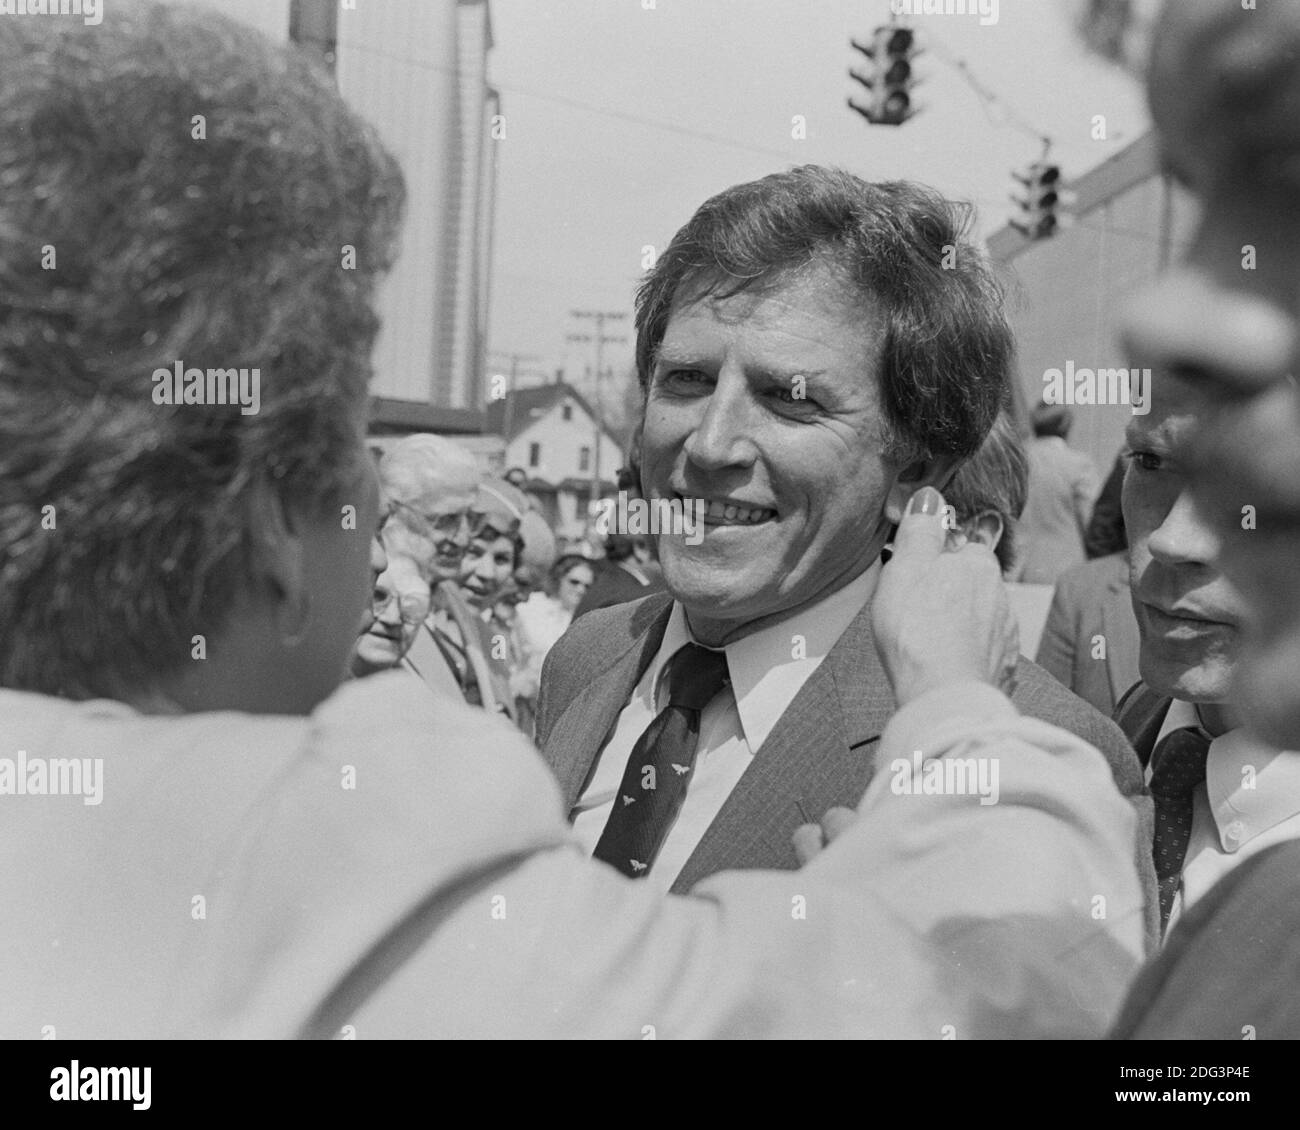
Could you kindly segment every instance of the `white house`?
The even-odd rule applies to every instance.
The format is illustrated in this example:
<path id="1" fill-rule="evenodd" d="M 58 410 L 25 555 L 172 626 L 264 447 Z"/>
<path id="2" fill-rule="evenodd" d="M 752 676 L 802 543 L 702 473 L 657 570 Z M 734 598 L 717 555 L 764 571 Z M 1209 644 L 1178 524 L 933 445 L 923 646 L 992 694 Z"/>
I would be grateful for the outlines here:
<path id="1" fill-rule="evenodd" d="M 600 427 L 587 399 L 563 382 L 515 391 L 488 403 L 486 431 L 501 435 L 506 443 L 500 472 L 522 467 L 527 476 L 526 490 L 538 498 L 558 537 L 577 538 L 586 532 L 589 504 L 596 481 L 596 498 L 609 497 L 616 493 L 616 473 L 627 462 L 623 445 L 609 429 Z"/>

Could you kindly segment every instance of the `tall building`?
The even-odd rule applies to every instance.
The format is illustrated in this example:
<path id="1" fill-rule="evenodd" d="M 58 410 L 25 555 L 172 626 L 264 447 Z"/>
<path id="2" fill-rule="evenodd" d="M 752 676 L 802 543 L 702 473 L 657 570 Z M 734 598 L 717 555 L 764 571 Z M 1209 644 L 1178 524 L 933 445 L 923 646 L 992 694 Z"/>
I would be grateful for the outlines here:
<path id="1" fill-rule="evenodd" d="M 374 394 L 392 401 L 414 401 L 442 408 L 482 410 L 494 209 L 497 144 L 491 135 L 501 99 L 487 83 L 487 56 L 493 44 L 488 0 L 187 0 L 215 8 L 278 39 L 296 41 L 334 74 L 341 94 L 375 129 L 401 166 L 406 181 L 407 206 L 398 259 L 380 289 L 376 306 L 383 323 L 374 353 Z"/>

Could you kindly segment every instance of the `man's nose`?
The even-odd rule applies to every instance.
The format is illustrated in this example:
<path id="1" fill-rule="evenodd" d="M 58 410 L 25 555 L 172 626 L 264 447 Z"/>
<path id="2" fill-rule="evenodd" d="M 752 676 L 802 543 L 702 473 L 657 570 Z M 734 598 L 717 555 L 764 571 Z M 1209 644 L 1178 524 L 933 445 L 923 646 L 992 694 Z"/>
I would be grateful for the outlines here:
<path id="1" fill-rule="evenodd" d="M 713 471 L 731 467 L 744 467 L 753 463 L 757 451 L 752 439 L 754 432 L 752 394 L 742 374 L 732 369 L 723 369 L 710 395 L 702 399 L 701 415 L 685 444 L 685 454 L 700 470 Z"/>
<path id="2" fill-rule="evenodd" d="M 394 626 L 401 622 L 401 612 L 398 593 L 386 590 L 383 594 L 386 601 L 377 618 L 380 622 L 390 626 Z"/>
<path id="3" fill-rule="evenodd" d="M 1190 490 L 1184 489 L 1179 494 L 1161 523 L 1151 535 L 1148 542 L 1148 548 L 1153 558 L 1165 565 L 1213 565 L 1221 547 L 1220 539 L 1203 508 L 1198 504 Z"/>
<path id="4" fill-rule="evenodd" d="M 1206 385 L 1205 392 L 1219 396 L 1251 393 L 1287 374 L 1293 364 L 1297 340 L 1294 327 L 1288 314 L 1260 295 L 1227 286 L 1202 267 L 1191 264 L 1170 272 L 1131 301 L 1121 332 L 1130 363 L 1171 372 Z M 1159 397 L 1158 375 L 1153 392 Z"/>
<path id="5" fill-rule="evenodd" d="M 468 513 L 462 512 L 458 517 L 458 522 L 454 531 L 445 534 L 439 546 L 446 548 L 453 548 L 458 552 L 463 554 L 464 550 L 468 547 L 470 539 L 470 521 Z"/>

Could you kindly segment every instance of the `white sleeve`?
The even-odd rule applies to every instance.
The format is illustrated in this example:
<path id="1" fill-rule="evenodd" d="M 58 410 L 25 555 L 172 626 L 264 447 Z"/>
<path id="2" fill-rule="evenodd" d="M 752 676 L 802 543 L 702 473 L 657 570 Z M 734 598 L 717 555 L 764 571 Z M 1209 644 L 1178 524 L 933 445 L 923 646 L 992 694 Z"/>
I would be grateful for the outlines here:
<path id="1" fill-rule="evenodd" d="M 931 1038 L 1103 1036 L 1142 957 L 1141 897 L 1132 859 L 1133 817 L 1099 752 L 1065 731 L 1019 715 L 1008 699 L 986 686 L 974 684 L 927 695 L 900 711 L 881 740 L 877 772 L 855 827 L 801 872 L 732 872 L 701 883 L 690 898 L 662 898 L 567 846 L 533 854 L 478 881 L 438 922 L 419 954 L 358 1015 L 358 1030 L 378 1035 L 605 1037 L 645 1038 L 754 1036 Z M 901 768 L 919 748 L 923 761 L 966 759 L 988 795 L 901 791 Z"/>

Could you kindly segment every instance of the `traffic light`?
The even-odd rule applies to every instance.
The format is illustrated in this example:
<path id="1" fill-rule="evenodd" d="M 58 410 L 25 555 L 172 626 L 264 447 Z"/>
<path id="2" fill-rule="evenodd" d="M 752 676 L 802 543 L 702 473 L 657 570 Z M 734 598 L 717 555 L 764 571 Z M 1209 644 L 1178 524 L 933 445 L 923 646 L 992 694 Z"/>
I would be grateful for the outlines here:
<path id="1" fill-rule="evenodd" d="M 910 93 L 915 83 L 912 60 L 917 53 L 914 31 L 897 25 L 876 28 L 868 46 L 851 39 L 851 46 L 868 60 L 866 73 L 850 69 L 850 76 L 869 91 L 871 98 L 866 107 L 849 98 L 848 105 L 872 124 L 898 126 L 916 114 Z"/>
<path id="2" fill-rule="evenodd" d="M 1025 190 L 1024 199 L 1012 195 L 1012 199 L 1021 209 L 1019 218 L 1010 220 L 1011 225 L 1031 240 L 1044 239 L 1054 235 L 1060 225 L 1057 212 L 1060 196 L 1059 190 L 1060 166 L 1043 161 L 1033 163 L 1024 174 L 1012 174 Z"/>

